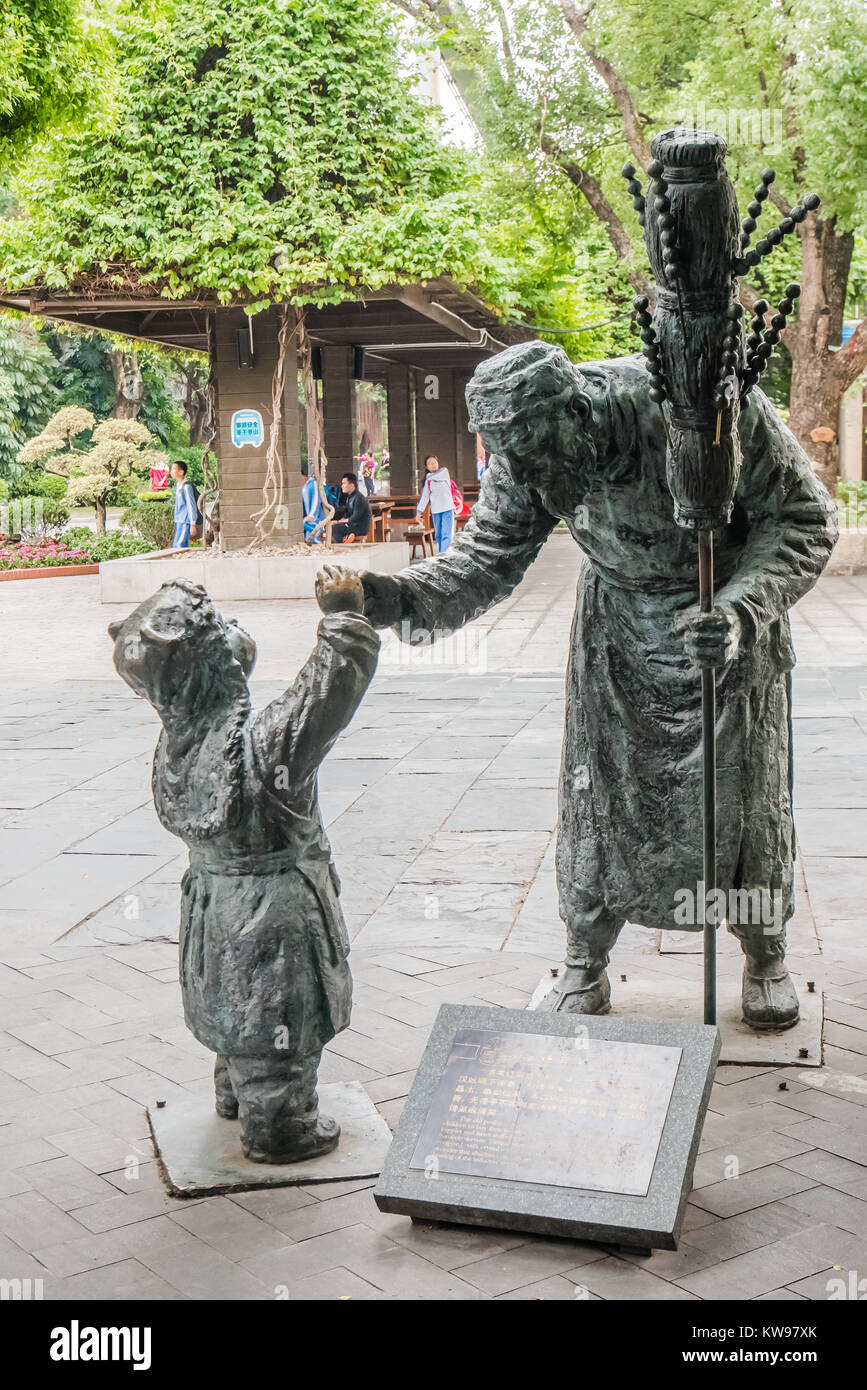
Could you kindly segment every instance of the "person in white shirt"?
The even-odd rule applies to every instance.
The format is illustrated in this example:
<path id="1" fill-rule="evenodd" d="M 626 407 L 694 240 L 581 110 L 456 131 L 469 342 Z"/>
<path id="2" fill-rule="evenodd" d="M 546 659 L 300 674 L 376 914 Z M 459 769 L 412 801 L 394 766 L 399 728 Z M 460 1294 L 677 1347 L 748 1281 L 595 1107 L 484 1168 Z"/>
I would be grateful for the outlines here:
<path id="1" fill-rule="evenodd" d="M 426 477 L 417 507 L 417 518 L 420 522 L 426 507 L 430 506 L 433 527 L 439 553 L 447 551 L 452 541 L 454 530 L 454 499 L 452 493 L 451 479 L 447 468 L 440 466 L 437 456 L 431 455 L 425 458 Z"/>

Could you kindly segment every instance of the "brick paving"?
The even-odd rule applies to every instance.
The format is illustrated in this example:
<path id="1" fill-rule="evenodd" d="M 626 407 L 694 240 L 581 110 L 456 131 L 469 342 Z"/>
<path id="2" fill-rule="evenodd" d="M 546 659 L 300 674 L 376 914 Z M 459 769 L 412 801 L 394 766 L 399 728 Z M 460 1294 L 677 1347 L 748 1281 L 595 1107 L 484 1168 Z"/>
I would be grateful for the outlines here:
<path id="1" fill-rule="evenodd" d="M 680 1249 L 649 1256 L 570 1241 L 413 1222 L 376 1211 L 369 1182 L 272 1190 L 192 1201 L 168 1197 L 156 1171 L 143 1107 L 151 1100 L 210 1092 L 211 1058 L 184 1029 L 176 980 L 177 894 L 184 858 L 153 816 L 147 778 L 157 728 L 153 714 L 112 675 L 105 623 L 124 610 L 100 608 L 94 579 L 11 585 L 0 598 L 0 617 L 12 634 L 0 695 L 0 1277 L 42 1279 L 45 1299 L 269 1299 L 574 1300 L 827 1299 L 829 1279 L 867 1274 L 867 956 L 862 939 L 867 885 L 867 579 L 828 578 L 795 610 L 797 806 L 803 871 L 799 906 L 825 1008 L 823 1067 L 721 1066 L 717 1075 Z M 514 598 L 476 625 L 477 643 L 453 650 L 450 664 L 404 664 L 390 646 L 364 707 L 322 772 L 322 801 L 344 886 L 356 988 L 352 1025 L 327 1051 L 320 1078 L 360 1081 L 393 1127 L 441 1002 L 523 1006 L 562 948 L 552 889 L 552 845 L 564 662 L 577 559 L 569 541 L 554 537 Z M 309 651 L 316 618 L 313 604 L 238 604 L 230 609 L 261 641 L 257 702 L 269 697 Z M 648 1015 L 693 963 L 638 928 L 627 928 L 612 962 L 616 990 L 619 969 L 645 984 Z"/>

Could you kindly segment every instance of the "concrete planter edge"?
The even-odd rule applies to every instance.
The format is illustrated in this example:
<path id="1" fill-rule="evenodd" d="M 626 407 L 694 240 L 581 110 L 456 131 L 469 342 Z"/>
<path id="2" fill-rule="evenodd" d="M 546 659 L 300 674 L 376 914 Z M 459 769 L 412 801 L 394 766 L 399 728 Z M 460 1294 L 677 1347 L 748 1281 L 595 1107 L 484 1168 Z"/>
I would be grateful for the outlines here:
<path id="1" fill-rule="evenodd" d="M 369 569 L 392 573 L 409 565 L 410 546 L 402 542 L 387 542 L 334 549 L 328 552 L 314 550 L 309 554 L 281 556 L 248 554 L 231 554 L 210 558 L 195 552 L 163 551 L 104 562 L 99 565 L 100 599 L 103 604 L 139 602 L 152 594 L 164 583 L 183 578 L 204 586 L 214 602 L 249 600 L 312 599 L 315 575 L 325 562 L 357 570 Z"/>

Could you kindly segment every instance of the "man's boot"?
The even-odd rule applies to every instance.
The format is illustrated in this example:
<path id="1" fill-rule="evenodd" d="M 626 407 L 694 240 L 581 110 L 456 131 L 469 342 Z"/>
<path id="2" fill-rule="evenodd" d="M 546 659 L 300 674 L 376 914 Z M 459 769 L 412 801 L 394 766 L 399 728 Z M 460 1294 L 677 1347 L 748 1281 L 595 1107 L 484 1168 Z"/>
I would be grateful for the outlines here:
<path id="1" fill-rule="evenodd" d="M 760 925 L 737 926 L 731 925 L 730 929 L 740 942 L 745 958 L 742 989 L 743 1020 L 756 1031 L 782 1031 L 795 1025 L 799 1019 L 799 1002 L 785 962 L 786 937 L 784 928 L 771 930 Z"/>
<path id="2" fill-rule="evenodd" d="M 537 1005 L 537 1011 L 561 1012 L 589 1015 L 601 1015 L 610 1011 L 610 984 L 606 969 L 611 951 L 623 923 L 616 922 L 606 908 L 599 908 L 578 917 L 573 916 L 567 927 L 567 953 L 564 968 L 558 976 L 552 989 Z"/>

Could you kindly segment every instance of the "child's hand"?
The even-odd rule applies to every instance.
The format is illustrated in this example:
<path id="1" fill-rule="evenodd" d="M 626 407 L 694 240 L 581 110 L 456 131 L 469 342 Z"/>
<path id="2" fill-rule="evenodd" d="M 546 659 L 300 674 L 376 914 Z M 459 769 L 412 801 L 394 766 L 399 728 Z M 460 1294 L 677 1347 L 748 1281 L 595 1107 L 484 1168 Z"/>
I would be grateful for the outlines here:
<path id="1" fill-rule="evenodd" d="M 358 574 L 352 571 L 347 571 L 335 566 L 326 565 L 317 575 L 315 583 L 315 592 L 317 601 L 323 613 L 346 612 L 362 613 L 364 606 L 364 590 Z"/>

